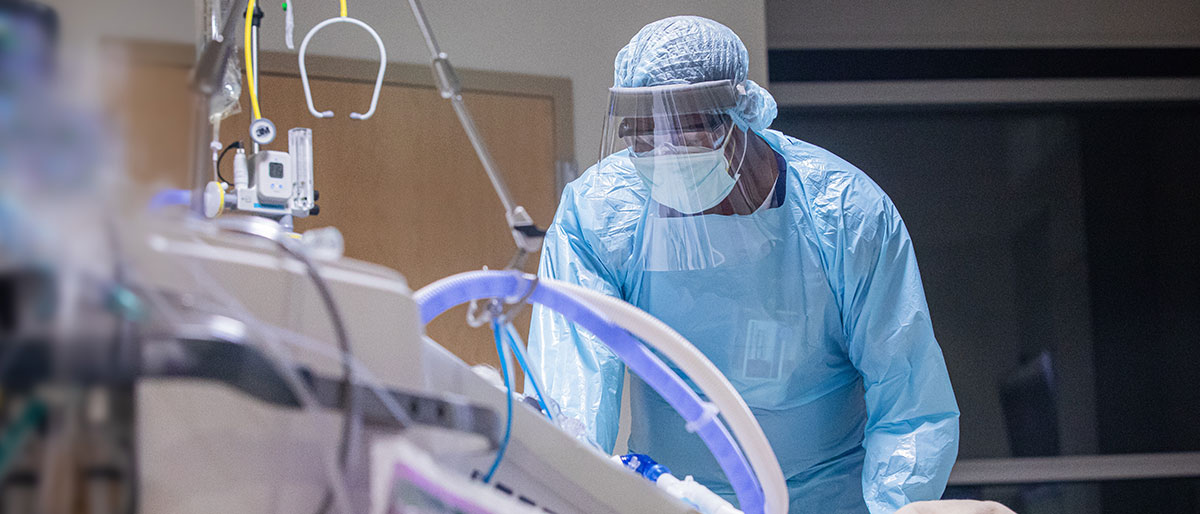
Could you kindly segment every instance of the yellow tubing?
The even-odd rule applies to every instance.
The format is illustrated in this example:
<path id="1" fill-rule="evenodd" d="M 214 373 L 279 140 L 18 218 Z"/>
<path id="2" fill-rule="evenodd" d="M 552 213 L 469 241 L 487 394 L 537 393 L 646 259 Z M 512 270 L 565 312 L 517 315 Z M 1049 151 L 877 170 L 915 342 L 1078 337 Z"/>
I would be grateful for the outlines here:
<path id="1" fill-rule="evenodd" d="M 247 82 L 252 107 L 253 115 L 255 120 L 262 118 L 255 87 L 253 68 L 251 40 L 252 22 L 253 13 L 255 8 L 256 0 L 249 0 L 247 4 L 245 21 L 244 38 L 244 51 L 246 68 Z"/>
<path id="2" fill-rule="evenodd" d="M 256 92 L 253 69 L 251 39 L 253 15 L 254 9 L 256 4 L 256 0 L 249 0 L 247 4 L 244 35 L 244 49 L 246 68 L 247 82 L 253 114 L 255 120 L 262 118 L 261 112 Z M 339 0 L 340 6 L 340 17 L 348 17 L 348 12 L 346 0 Z"/>

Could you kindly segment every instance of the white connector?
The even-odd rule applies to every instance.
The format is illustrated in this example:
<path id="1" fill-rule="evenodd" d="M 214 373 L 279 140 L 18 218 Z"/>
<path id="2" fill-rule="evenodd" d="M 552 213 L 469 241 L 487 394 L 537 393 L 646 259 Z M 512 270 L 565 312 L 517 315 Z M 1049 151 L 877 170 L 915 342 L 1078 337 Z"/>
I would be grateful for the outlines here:
<path id="1" fill-rule="evenodd" d="M 245 190 L 249 185 L 249 181 L 247 159 L 244 149 L 237 147 L 234 158 L 234 185 L 236 190 Z"/>
<path id="2" fill-rule="evenodd" d="M 734 507 L 727 501 L 703 485 L 697 482 L 689 474 L 682 481 L 667 472 L 657 478 L 656 485 L 673 496 L 681 499 L 688 503 L 694 505 L 701 514 L 742 514 L 742 512 Z"/>

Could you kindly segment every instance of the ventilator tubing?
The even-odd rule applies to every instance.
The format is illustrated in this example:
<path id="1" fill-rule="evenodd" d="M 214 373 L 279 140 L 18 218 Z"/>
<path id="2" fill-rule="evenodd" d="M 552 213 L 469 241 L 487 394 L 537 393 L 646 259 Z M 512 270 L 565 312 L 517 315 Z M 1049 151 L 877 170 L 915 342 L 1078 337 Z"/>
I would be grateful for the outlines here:
<path id="1" fill-rule="evenodd" d="M 770 510 L 764 510 L 764 491 L 733 438 L 716 416 L 719 408 L 701 400 L 670 368 L 625 330 L 602 316 L 594 300 L 580 300 L 578 291 L 563 282 L 549 279 L 537 280 L 532 276 L 510 271 L 474 271 L 451 276 L 429 285 L 414 294 L 424 324 L 451 308 L 472 300 L 499 298 L 514 301 L 526 297 L 529 302 L 541 304 L 558 312 L 571 321 L 589 331 L 602 341 L 681 415 L 707 445 L 729 481 L 743 510 L 750 513 L 782 514 L 786 512 L 786 489 L 777 462 L 774 467 L 775 479 L 767 491 L 776 496 L 782 490 L 784 501 Z M 773 463 L 775 458 L 749 410 L 742 401 L 742 413 L 720 411 L 725 417 L 745 417 L 755 424 L 757 437 L 762 439 L 754 447 L 765 445 Z M 687 361 L 676 361 L 693 380 L 710 371 Z M 729 393 L 736 396 L 736 391 L 725 380 Z M 747 440 L 754 439 L 754 432 L 746 432 Z M 678 344 L 674 339 L 659 346 Z M 709 363 L 710 370 L 717 369 Z M 710 379 L 703 383 L 715 383 Z"/>
<path id="2" fill-rule="evenodd" d="M 558 282 L 554 284 L 567 292 L 584 299 L 614 323 L 624 328 L 675 363 L 717 407 L 742 447 L 763 488 L 767 513 L 787 513 L 790 499 L 786 482 L 777 458 L 767 438 L 742 397 L 728 380 L 707 357 L 675 330 L 653 316 L 622 300 L 571 283 Z"/>

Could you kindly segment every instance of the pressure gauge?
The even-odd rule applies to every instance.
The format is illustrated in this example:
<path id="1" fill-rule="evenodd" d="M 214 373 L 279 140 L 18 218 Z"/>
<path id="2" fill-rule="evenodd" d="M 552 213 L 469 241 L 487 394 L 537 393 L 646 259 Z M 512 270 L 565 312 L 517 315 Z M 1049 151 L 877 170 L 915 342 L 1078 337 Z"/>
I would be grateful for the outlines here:
<path id="1" fill-rule="evenodd" d="M 272 142 L 276 136 L 276 127 L 268 118 L 260 118 L 251 123 L 250 128 L 250 135 L 252 140 L 259 145 L 266 145 Z"/>

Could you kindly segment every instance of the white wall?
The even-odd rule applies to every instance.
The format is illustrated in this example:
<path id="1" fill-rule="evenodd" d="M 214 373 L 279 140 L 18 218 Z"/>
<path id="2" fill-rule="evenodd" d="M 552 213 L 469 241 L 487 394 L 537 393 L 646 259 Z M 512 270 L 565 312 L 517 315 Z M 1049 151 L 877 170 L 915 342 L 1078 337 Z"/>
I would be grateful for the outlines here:
<path id="1" fill-rule="evenodd" d="M 710 17 L 729 26 L 742 37 L 751 54 L 751 78 L 765 84 L 766 68 L 765 18 L 763 0 L 730 2 L 722 0 L 664 0 L 656 2 L 633 0 L 425 0 L 424 7 L 440 45 L 457 67 L 568 77 L 573 81 L 575 112 L 575 153 L 581 170 L 594 162 L 598 151 L 602 118 L 607 106 L 607 88 L 612 84 L 613 60 L 618 50 L 646 23 L 671 15 L 692 14 Z M 193 0 L 45 0 L 61 11 L 66 46 L 81 70 L 97 62 L 88 55 L 98 37 L 117 36 L 193 43 L 196 29 Z M 349 16 L 363 19 L 379 31 L 387 47 L 389 60 L 427 64 L 429 55 L 405 0 L 348 0 Z M 316 36 L 308 51 L 313 54 L 375 58 L 377 50 L 367 34 L 356 29 L 335 27 Z M 339 13 L 336 0 L 297 0 L 288 2 L 296 7 L 296 45 L 315 23 Z M 280 0 L 265 1 L 264 50 L 285 50 Z"/>
<path id="2" fill-rule="evenodd" d="M 1193 0 L 995 0 L 913 0 L 903 1 L 871 0 L 848 2 L 841 0 L 766 0 L 770 48 L 940 47 L 1025 46 L 1200 46 L 1200 2 Z"/>

